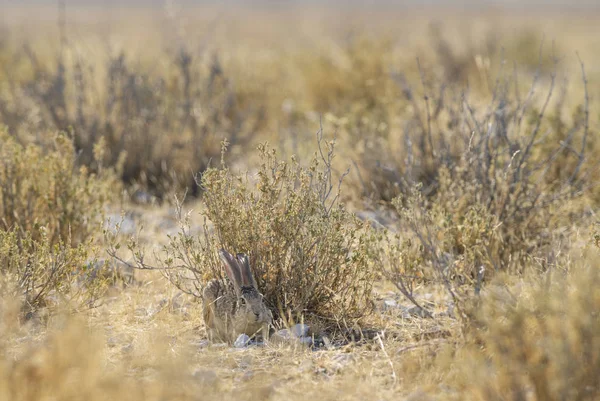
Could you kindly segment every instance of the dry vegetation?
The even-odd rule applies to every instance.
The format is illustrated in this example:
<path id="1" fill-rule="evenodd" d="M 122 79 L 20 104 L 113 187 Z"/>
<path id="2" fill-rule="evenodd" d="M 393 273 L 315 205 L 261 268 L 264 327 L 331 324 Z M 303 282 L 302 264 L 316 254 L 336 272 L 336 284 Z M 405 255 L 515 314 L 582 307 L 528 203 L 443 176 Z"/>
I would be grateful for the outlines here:
<path id="1" fill-rule="evenodd" d="M 600 292 L 599 152 L 600 112 L 596 102 L 600 89 L 598 14 L 563 13 L 441 15 L 435 11 L 344 11 L 344 22 L 329 9 L 260 9 L 225 12 L 209 7 L 185 9 L 170 3 L 166 9 L 121 9 L 118 17 L 100 9 L 6 8 L 0 30 L 0 400 L 329 399 L 600 400 Z M 208 343 L 199 298 L 205 281 L 223 275 L 216 252 L 221 247 L 248 254 L 258 285 L 274 315 L 274 331 L 301 321 L 309 324 L 313 347 L 291 341 L 242 348 Z"/>

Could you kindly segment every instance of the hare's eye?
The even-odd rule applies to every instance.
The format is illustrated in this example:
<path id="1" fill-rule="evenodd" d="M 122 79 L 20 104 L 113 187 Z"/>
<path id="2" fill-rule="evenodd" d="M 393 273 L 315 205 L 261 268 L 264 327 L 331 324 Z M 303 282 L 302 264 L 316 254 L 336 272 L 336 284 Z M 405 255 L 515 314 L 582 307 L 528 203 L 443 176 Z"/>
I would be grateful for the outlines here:
<path id="1" fill-rule="evenodd" d="M 245 305 L 246 303 L 246 302 L 244 298 L 241 298 L 240 297 L 239 302 L 241 305 Z"/>

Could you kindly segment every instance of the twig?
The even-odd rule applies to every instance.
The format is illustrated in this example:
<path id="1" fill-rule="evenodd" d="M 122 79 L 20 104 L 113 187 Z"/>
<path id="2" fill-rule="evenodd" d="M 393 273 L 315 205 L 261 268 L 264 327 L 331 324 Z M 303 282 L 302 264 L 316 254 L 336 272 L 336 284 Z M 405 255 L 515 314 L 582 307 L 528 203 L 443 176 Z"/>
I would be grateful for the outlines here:
<path id="1" fill-rule="evenodd" d="M 530 90 L 527 95 L 526 99 L 520 104 L 520 108 L 517 109 L 517 111 L 520 111 L 519 117 L 517 119 L 517 126 L 520 130 L 521 123 L 524 116 L 525 111 L 528 104 L 531 100 L 535 92 L 535 88 L 540 77 L 542 61 L 543 59 L 543 47 L 545 40 L 545 34 L 542 38 L 539 49 L 538 64 L 534 76 Z"/>
<path id="2" fill-rule="evenodd" d="M 396 383 L 397 379 L 397 377 L 393 363 L 389 355 L 386 350 L 382 340 L 381 335 L 379 332 L 376 336 L 377 340 L 386 359 L 392 371 L 392 378 L 394 383 Z"/>
<path id="3" fill-rule="evenodd" d="M 533 144 L 541 126 L 545 113 L 547 107 L 552 96 L 555 84 L 556 72 L 556 68 L 551 75 L 551 80 L 550 87 L 547 94 L 545 101 L 540 112 L 538 116 L 538 120 L 530 136 L 530 140 L 522 156 L 519 161 L 515 174 L 515 178 L 518 179 L 521 168 L 524 162 L 526 161 Z"/>
<path id="4" fill-rule="evenodd" d="M 366 195 L 367 195 L 367 187 L 364 181 L 358 165 L 354 159 L 352 159 L 352 162 L 354 166 L 358 176 L 359 181 L 363 189 L 363 194 Z"/>
<path id="5" fill-rule="evenodd" d="M 435 156 L 435 151 L 433 145 L 432 135 L 431 128 L 431 114 L 430 110 L 429 97 L 427 94 L 427 89 L 425 83 L 424 73 L 421 66 L 419 58 L 417 56 L 417 64 L 424 93 L 424 99 L 426 104 L 427 120 L 427 136 L 430 148 L 431 154 L 433 156 Z"/>
<path id="6" fill-rule="evenodd" d="M 587 141 L 589 130 L 589 104 L 588 83 L 585 71 L 584 63 L 583 63 L 578 52 L 576 54 L 580 64 L 584 89 L 584 134 L 583 134 L 581 150 L 579 153 L 579 161 L 572 175 L 569 180 L 571 184 L 575 179 L 578 174 L 585 159 L 585 149 Z"/>
<path id="7" fill-rule="evenodd" d="M 412 294 L 412 292 L 407 288 L 402 276 L 400 275 L 399 279 L 392 280 L 397 289 L 412 303 L 429 318 L 432 318 L 433 316 L 429 311 L 418 303 Z"/>
<path id="8" fill-rule="evenodd" d="M 401 348 L 396 351 L 396 355 L 422 347 L 438 345 L 444 343 L 448 343 L 449 341 L 445 339 L 436 339 L 436 340 L 420 343 L 415 344 L 407 346 Z"/>

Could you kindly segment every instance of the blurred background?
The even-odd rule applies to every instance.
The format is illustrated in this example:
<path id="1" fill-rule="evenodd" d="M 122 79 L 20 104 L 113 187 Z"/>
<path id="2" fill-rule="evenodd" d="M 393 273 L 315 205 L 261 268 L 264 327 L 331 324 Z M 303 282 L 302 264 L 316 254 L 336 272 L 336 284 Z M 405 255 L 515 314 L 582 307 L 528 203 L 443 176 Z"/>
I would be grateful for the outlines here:
<path id="1" fill-rule="evenodd" d="M 93 146 L 102 138 L 107 148 L 103 163 L 119 167 L 122 179 L 130 189 L 148 191 L 160 199 L 167 192 L 193 186 L 193 174 L 203 171 L 211 159 L 219 156 L 221 140 L 229 140 L 228 161 L 250 167 L 254 162 L 246 151 L 267 140 L 285 155 L 306 155 L 314 151 L 314 134 L 323 123 L 325 131 L 338 138 L 342 170 L 354 165 L 357 193 L 388 199 L 387 189 L 367 184 L 369 172 L 387 165 L 385 172 L 393 171 L 402 158 L 406 114 L 415 106 L 406 95 L 410 86 L 420 100 L 428 91 L 439 92 L 440 86 L 467 89 L 472 97 L 489 98 L 500 75 L 510 74 L 524 97 L 534 76 L 547 83 L 555 73 L 557 85 L 567 94 L 553 98 L 570 110 L 581 102 L 583 88 L 578 57 L 585 63 L 592 97 L 599 89 L 600 9 L 597 0 L 464 1 L 256 1 L 93 1 L 77 0 L 3 1 L 0 23 L 0 123 L 22 141 L 44 141 L 43 132 L 62 130 L 72 132 L 81 162 L 94 169 Z"/>
<path id="2" fill-rule="evenodd" d="M 0 0 L 0 400 L 151 399 L 600 400 L 600 0 L 118 1 L 46 0 L 46 1 Z M 213 347 L 208 342 L 200 304 L 202 285 L 210 278 L 224 276 L 215 250 L 222 248 L 250 254 L 253 271 L 278 328 L 307 322 L 314 337 L 289 337 L 290 349 Z M 310 340 L 318 352 L 303 352 L 294 338 Z"/>

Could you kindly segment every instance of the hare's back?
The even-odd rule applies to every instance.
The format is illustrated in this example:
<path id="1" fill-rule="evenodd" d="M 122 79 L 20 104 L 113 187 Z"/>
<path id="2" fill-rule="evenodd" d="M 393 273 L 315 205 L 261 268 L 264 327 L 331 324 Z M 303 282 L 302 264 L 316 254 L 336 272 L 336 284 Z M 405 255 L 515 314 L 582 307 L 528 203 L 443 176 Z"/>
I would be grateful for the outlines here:
<path id="1" fill-rule="evenodd" d="M 209 308 L 215 311 L 215 313 L 220 314 L 226 313 L 230 316 L 234 311 L 237 297 L 233 285 L 230 284 L 221 280 L 213 279 L 206 284 L 202 294 L 205 309 Z"/>
<path id="2" fill-rule="evenodd" d="M 213 302 L 225 293 L 225 285 L 220 280 L 214 279 L 208 282 L 205 286 L 202 293 L 202 297 L 205 302 Z"/>
<path id="3" fill-rule="evenodd" d="M 210 340 L 231 341 L 233 326 L 233 317 L 235 313 L 236 303 L 236 299 L 235 290 L 232 285 L 220 280 L 212 280 L 206 284 L 203 293 L 203 316 Z"/>

